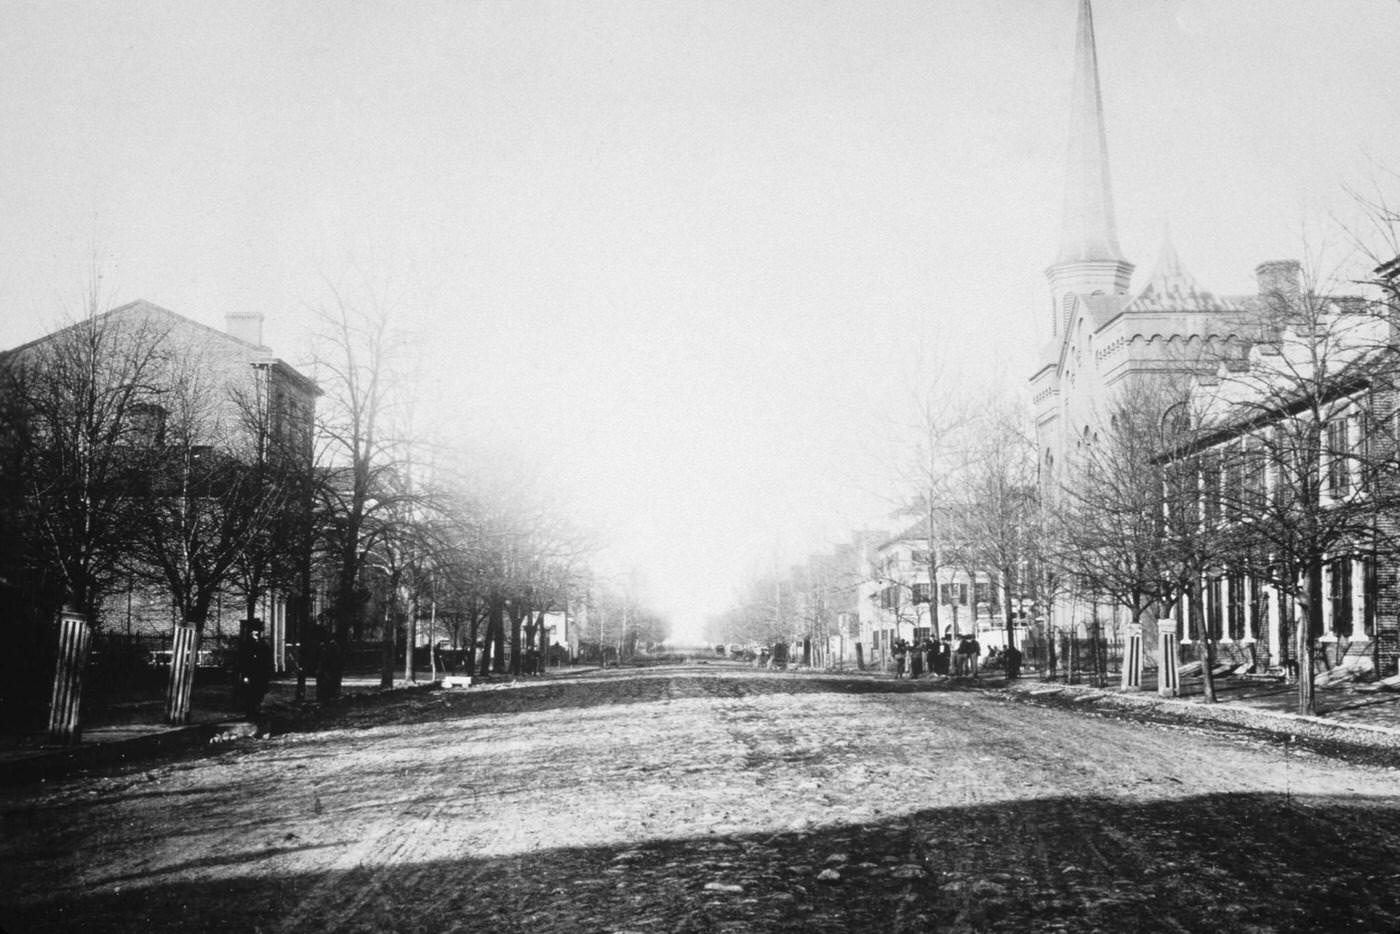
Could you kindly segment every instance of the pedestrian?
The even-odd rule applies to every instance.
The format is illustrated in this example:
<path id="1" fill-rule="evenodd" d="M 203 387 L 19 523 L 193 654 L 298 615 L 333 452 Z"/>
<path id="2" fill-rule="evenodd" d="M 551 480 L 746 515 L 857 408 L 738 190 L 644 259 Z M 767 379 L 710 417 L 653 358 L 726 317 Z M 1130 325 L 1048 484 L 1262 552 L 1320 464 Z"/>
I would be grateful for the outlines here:
<path id="1" fill-rule="evenodd" d="M 955 676 L 961 678 L 968 676 L 970 669 L 971 641 L 969 636 L 960 636 L 955 658 Z"/>
<path id="2" fill-rule="evenodd" d="M 240 672 L 241 682 L 241 691 L 246 717 L 250 722 L 258 723 L 262 702 L 268 690 L 273 670 L 272 648 L 260 630 L 251 634 L 244 670 Z"/>
<path id="3" fill-rule="evenodd" d="M 924 656 L 920 647 L 912 645 L 909 649 L 909 667 L 911 680 L 917 680 L 923 673 L 923 662 Z"/>
<path id="4" fill-rule="evenodd" d="M 899 679 L 903 678 L 905 667 L 908 648 L 908 644 L 901 638 L 897 638 L 894 642 L 892 647 L 895 664 L 895 678 Z"/>
<path id="5" fill-rule="evenodd" d="M 975 680 L 978 676 L 978 670 L 981 646 L 974 635 L 969 641 L 969 658 L 968 663 L 970 676 Z"/>
<path id="6" fill-rule="evenodd" d="M 945 636 L 937 645 L 933 665 L 933 670 L 935 674 L 945 677 L 949 675 L 951 655 L 951 649 L 949 637 Z"/>
<path id="7" fill-rule="evenodd" d="M 1020 675 L 1020 671 L 1022 660 L 1022 653 L 1013 645 L 1009 645 L 1002 654 L 1005 660 L 1007 680 L 1017 680 Z"/>
<path id="8" fill-rule="evenodd" d="M 326 700 L 334 697 L 340 686 L 342 673 L 342 661 L 339 644 L 332 631 L 327 630 L 321 643 L 318 656 L 316 695 L 318 700 Z"/>

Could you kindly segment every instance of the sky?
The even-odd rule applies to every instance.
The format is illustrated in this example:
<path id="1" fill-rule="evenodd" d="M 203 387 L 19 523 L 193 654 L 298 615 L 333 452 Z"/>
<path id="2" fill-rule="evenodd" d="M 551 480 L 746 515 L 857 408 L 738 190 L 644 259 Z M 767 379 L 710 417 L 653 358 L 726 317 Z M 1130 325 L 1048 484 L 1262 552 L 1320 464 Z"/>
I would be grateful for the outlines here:
<path id="1" fill-rule="evenodd" d="M 525 461 L 605 544 L 603 572 L 638 582 L 685 636 L 729 603 L 747 579 L 826 549 L 856 529 L 887 524 L 908 403 L 932 382 L 966 394 L 1021 391 L 1051 321 L 1044 270 L 1056 255 L 1077 0 L 440 2 L 0 2 L 0 348 L 40 336 L 78 308 L 88 269 L 99 268 L 105 306 L 143 298 L 216 328 L 230 311 L 262 310 L 267 344 L 293 364 L 307 361 L 315 313 L 333 285 L 382 293 L 410 343 L 426 420 L 443 436 Z M 1094 13 L 1120 243 L 1144 283 L 1166 230 L 1201 285 L 1222 294 L 1247 294 L 1258 262 L 1344 248 L 1357 213 L 1346 187 L 1394 189 L 1400 165 L 1400 2 L 1388 0 L 1096 0 Z"/>

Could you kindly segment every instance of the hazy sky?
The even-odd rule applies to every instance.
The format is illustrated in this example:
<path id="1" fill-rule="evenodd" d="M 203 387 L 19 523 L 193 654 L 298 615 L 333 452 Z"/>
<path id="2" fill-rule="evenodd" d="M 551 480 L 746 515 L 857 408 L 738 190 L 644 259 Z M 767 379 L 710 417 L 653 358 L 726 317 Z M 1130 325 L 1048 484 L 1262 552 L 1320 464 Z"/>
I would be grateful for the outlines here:
<path id="1" fill-rule="evenodd" d="M 306 358 L 310 307 L 351 272 L 387 284 L 421 357 L 435 425 L 451 435 L 530 458 L 612 542 L 610 566 L 639 569 L 656 602 L 686 623 L 722 608 L 746 574 L 817 551 L 883 512 L 889 429 L 931 359 L 946 359 L 965 382 L 1022 384 L 1050 319 L 1043 270 L 1056 254 L 1076 0 L 924 0 L 920 2 L 419 2 L 0 2 L 0 347 L 39 336 L 74 306 L 91 256 L 99 257 L 107 305 L 143 298 L 217 327 L 228 310 L 262 309 L 269 344 L 292 363 Z M 1258 261 L 1302 255 L 1305 243 L 1339 242 L 1331 218 L 1351 212 L 1342 184 L 1370 185 L 1380 168 L 1400 169 L 1400 3 L 1395 0 L 1096 0 L 1095 13 L 1120 240 L 1144 281 L 1168 221 L 1182 259 L 1207 289 L 1247 293 Z"/>

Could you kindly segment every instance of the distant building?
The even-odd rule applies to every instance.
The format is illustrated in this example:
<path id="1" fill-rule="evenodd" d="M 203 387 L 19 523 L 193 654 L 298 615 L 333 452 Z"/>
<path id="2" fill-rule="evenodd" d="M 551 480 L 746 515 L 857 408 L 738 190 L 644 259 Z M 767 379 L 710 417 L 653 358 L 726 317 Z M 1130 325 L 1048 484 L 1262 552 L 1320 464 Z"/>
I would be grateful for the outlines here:
<path id="1" fill-rule="evenodd" d="M 872 662 L 885 667 L 889 662 L 891 645 L 898 638 L 914 644 L 927 637 L 935 639 L 974 635 L 985 649 L 1006 645 L 1006 613 L 1002 603 L 1002 593 L 995 575 L 937 560 L 936 586 L 930 586 L 930 540 L 927 521 L 921 521 L 875 547 L 863 589 L 865 598 L 860 611 L 860 640 Z M 1018 645 L 1024 633 L 1024 626 L 1018 626 Z M 947 554 L 947 543 L 933 543 Z"/>

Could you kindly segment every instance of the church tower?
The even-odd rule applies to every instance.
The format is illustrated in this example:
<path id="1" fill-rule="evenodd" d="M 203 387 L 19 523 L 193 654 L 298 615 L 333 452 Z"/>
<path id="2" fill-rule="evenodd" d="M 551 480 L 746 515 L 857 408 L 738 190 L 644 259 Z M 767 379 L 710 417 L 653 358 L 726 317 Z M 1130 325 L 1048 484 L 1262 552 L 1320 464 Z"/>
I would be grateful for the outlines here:
<path id="1" fill-rule="evenodd" d="M 1125 259 L 1117 239 L 1091 4 L 1089 0 L 1081 0 L 1078 19 L 1060 249 L 1055 263 L 1047 270 L 1056 309 L 1055 335 L 1064 335 L 1064 297 L 1071 295 L 1127 295 L 1134 266 Z"/>

